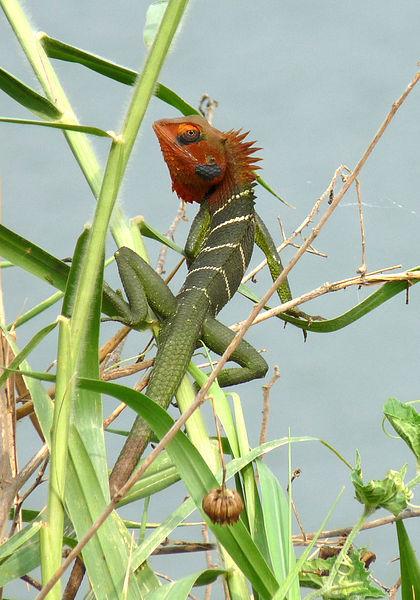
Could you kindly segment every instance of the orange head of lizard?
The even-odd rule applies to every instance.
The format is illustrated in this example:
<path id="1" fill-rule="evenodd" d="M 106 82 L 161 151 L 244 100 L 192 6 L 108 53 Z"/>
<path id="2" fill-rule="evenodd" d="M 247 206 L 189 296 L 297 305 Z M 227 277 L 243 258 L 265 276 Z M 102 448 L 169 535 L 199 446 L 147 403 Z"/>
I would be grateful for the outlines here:
<path id="1" fill-rule="evenodd" d="M 245 134 L 235 131 L 224 133 L 209 125 L 203 117 L 196 115 L 185 117 L 155 121 L 153 127 L 158 138 L 165 161 L 169 169 L 173 189 L 179 197 L 188 202 L 202 202 L 206 197 L 214 204 L 218 204 L 234 192 L 252 184 L 255 177 L 254 171 L 258 168 L 254 163 L 260 159 L 250 156 L 257 148 L 253 147 L 253 142 L 244 142 Z"/>

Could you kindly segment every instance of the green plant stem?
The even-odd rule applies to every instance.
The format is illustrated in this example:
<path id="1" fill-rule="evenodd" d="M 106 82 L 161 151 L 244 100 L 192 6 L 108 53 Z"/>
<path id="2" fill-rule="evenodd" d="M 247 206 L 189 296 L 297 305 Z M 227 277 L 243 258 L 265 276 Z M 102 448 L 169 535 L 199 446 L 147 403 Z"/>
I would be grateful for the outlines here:
<path id="1" fill-rule="evenodd" d="M 57 364 L 57 386 L 59 375 L 66 394 L 71 398 L 74 394 L 74 375 L 78 370 L 86 338 L 87 324 L 90 317 L 90 311 L 94 301 L 99 274 L 103 268 L 103 259 L 106 237 L 111 217 L 135 139 L 153 92 L 158 77 L 172 40 L 187 4 L 187 0 L 170 0 L 142 73 L 134 89 L 133 96 L 125 118 L 121 135 L 112 143 L 88 242 L 86 253 L 83 258 L 76 293 L 70 331 L 71 341 L 71 355 L 70 359 L 67 351 L 59 345 Z M 54 543 L 50 541 L 49 558 L 54 551 L 55 561 L 47 560 L 43 574 L 43 584 L 47 583 L 58 569 L 61 561 L 62 533 L 62 522 L 55 529 Z M 59 598 L 59 586 L 56 586 L 49 598 Z M 45 597 L 50 588 L 47 584 L 39 597 Z M 61 526 L 61 536 L 57 529 Z"/>
<path id="2" fill-rule="evenodd" d="M 72 358 L 70 326 L 69 319 L 62 316 L 59 319 L 59 340 L 58 345 L 60 357 L 68 359 L 61 361 L 61 367 L 57 372 L 56 391 L 50 452 L 51 460 L 47 514 L 47 525 L 41 530 L 41 565 L 43 582 L 47 582 L 61 564 L 62 542 L 64 519 L 65 480 L 67 469 L 68 444 L 67 443 L 72 402 L 72 388 L 74 384 L 74 373 L 72 369 L 73 362 Z M 59 600 L 61 596 L 61 585 L 58 581 L 51 593 L 50 598 Z"/>
<path id="3" fill-rule="evenodd" d="M 49 100 L 54 104 L 62 114 L 62 119 L 71 124 L 80 125 L 77 117 L 68 99 L 53 67 L 41 43 L 41 35 L 34 31 L 29 20 L 17 0 L 0 0 L 0 4 L 37 78 Z M 88 183 L 95 198 L 98 199 L 101 187 L 102 175 L 102 169 L 88 136 L 83 134 L 70 131 L 64 131 L 65 138 Z M 127 220 L 121 209 L 117 207 L 114 212 L 111 230 L 117 245 L 129 245 L 139 253 L 143 250 L 140 234 L 132 237 Z"/>

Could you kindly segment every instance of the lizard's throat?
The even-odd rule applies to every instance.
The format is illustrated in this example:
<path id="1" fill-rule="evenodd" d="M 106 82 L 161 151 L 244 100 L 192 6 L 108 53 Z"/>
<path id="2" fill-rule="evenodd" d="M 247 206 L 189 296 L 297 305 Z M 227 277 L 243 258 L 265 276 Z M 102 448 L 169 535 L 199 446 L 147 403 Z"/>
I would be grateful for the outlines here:
<path id="1" fill-rule="evenodd" d="M 215 210 L 226 203 L 231 201 L 236 196 L 240 196 L 244 195 L 252 189 L 254 185 L 253 178 L 236 176 L 236 177 L 227 169 L 225 176 L 220 183 L 209 190 L 206 196 L 210 208 Z"/>

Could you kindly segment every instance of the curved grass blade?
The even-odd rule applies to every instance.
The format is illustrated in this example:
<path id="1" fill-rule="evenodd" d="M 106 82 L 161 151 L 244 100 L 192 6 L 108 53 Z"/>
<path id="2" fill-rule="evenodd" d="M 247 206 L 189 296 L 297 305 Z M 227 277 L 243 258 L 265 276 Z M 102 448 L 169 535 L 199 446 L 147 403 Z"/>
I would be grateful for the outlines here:
<path id="1" fill-rule="evenodd" d="M 0 117 L 0 122 L 14 124 L 33 125 L 64 130 L 79 132 L 97 136 L 100 137 L 105 137 L 113 139 L 115 138 L 115 134 L 109 131 L 105 131 L 99 128 L 92 126 L 74 124 L 58 121 L 54 122 L 48 121 L 42 121 L 27 119 L 4 117 Z"/>
<path id="2" fill-rule="evenodd" d="M 58 119 L 63 115 L 54 104 L 5 70 L 0 67 L 0 87 L 3 91 L 20 104 L 31 111 L 46 118 Z"/>
<path id="3" fill-rule="evenodd" d="M 186 600 L 189 596 L 194 586 L 201 586 L 210 584 L 217 580 L 220 575 L 225 575 L 227 571 L 220 569 L 205 569 L 205 570 L 198 572 L 166 585 L 160 587 L 147 595 L 145 600 Z"/>
<path id="4" fill-rule="evenodd" d="M 78 63 L 102 75 L 124 84 L 134 86 L 138 73 L 133 70 L 103 58 L 93 53 L 88 52 L 50 37 L 46 34 L 42 34 L 41 41 L 47 55 L 52 58 L 68 62 Z M 158 83 L 154 92 L 154 95 L 166 103 L 177 109 L 184 115 L 199 114 L 199 111 L 189 104 L 172 90 L 162 84 Z"/>
<path id="5" fill-rule="evenodd" d="M 63 292 L 66 288 L 67 280 L 70 270 L 69 265 L 49 253 L 34 243 L 20 236 L 11 230 L 0 224 L 0 255 L 6 257 L 15 265 L 45 281 Z M 106 285 L 105 286 L 102 303 L 102 311 L 109 316 L 116 316 L 115 305 L 107 294 Z"/>
<path id="6" fill-rule="evenodd" d="M 163 451 L 147 470 L 143 477 L 134 485 L 126 496 L 119 502 L 119 507 L 133 502 L 137 500 L 151 496 L 181 480 L 176 468 L 167 454 Z M 140 461 L 139 466 L 142 465 Z"/>
<path id="7" fill-rule="evenodd" d="M 136 219 L 136 226 L 137 224 L 142 235 L 148 238 L 159 242 L 170 248 L 179 254 L 184 255 L 184 250 L 171 239 L 161 233 L 156 229 L 146 222 L 143 217 Z"/>
<path id="8" fill-rule="evenodd" d="M 65 290 L 69 269 L 68 265 L 50 254 L 32 242 L 20 236 L 4 226 L 0 224 L 0 255 L 20 267 L 38 277 L 62 291 Z"/>
<path id="9" fill-rule="evenodd" d="M 0 377 L 0 387 L 4 385 L 8 378 L 20 365 L 41 342 L 50 332 L 54 330 L 57 325 L 57 321 L 48 325 L 36 333 L 26 345 L 15 357 L 8 367 L 8 369 L 3 372 Z M 0 327 L 6 335 L 7 330 L 0 323 Z"/>
<path id="10" fill-rule="evenodd" d="M 257 182 L 267 191 L 279 200 L 284 204 L 290 208 L 295 209 L 296 207 L 290 204 L 279 195 L 261 176 L 257 175 L 256 178 Z"/>
<path id="11" fill-rule="evenodd" d="M 392 281 L 384 284 L 378 289 L 361 302 L 339 316 L 321 321 L 314 321 L 310 322 L 295 318 L 284 313 L 277 315 L 277 317 L 296 326 L 309 332 L 322 333 L 328 333 L 337 331 L 351 324 L 377 308 L 398 294 L 407 290 L 407 282 L 403 281 Z M 241 284 L 238 292 L 256 304 L 261 299 L 246 286 Z M 408 270 L 409 271 L 416 271 L 420 270 L 420 265 Z M 415 285 L 419 280 L 410 281 L 410 286 Z M 269 311 L 269 305 L 264 308 Z"/>
<path id="12" fill-rule="evenodd" d="M 282 583 L 295 565 L 290 526 L 289 503 L 277 479 L 265 463 L 259 460 L 258 465 L 259 478 L 261 489 L 261 502 L 265 532 L 271 563 L 275 574 L 279 582 Z"/>
<path id="13" fill-rule="evenodd" d="M 49 308 L 55 304 L 63 298 L 63 292 L 57 291 L 46 299 L 24 313 L 18 317 L 11 323 L 7 324 L 7 330 L 16 329 Z"/>
<path id="14" fill-rule="evenodd" d="M 244 574 L 263 597 L 268 598 L 272 597 L 278 587 L 277 581 L 250 536 L 247 530 L 241 521 L 232 526 L 224 527 L 212 524 L 206 516 L 206 521 L 218 540 L 229 553 Z M 198 451 L 183 433 L 178 432 L 167 448 L 168 454 L 176 465 L 178 470 L 196 505 L 201 510 L 202 499 L 209 490 L 219 485 L 217 481 Z M 174 423 L 173 419 L 160 407 L 145 395 L 124 386 L 80 378 L 79 386 L 110 395 L 126 403 L 145 419 L 158 437 L 162 438 Z"/>
<path id="15" fill-rule="evenodd" d="M 14 553 L 5 559 L 0 565 L 0 587 L 4 586 L 8 583 L 23 576 L 39 566 L 40 562 L 39 541 L 39 531 L 37 535 L 31 538 Z"/>
<path id="16" fill-rule="evenodd" d="M 29 525 L 22 530 L 16 533 L 10 538 L 0 545 L 0 561 L 2 561 L 9 556 L 14 554 L 34 536 L 38 534 L 42 524 L 41 520 L 38 520 L 33 523 Z"/>

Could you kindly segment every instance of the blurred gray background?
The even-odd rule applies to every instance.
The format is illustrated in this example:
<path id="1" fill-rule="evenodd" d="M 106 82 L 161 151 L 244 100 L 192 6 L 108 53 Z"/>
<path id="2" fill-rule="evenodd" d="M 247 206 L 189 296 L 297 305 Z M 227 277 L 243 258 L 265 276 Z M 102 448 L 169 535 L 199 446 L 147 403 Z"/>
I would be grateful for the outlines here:
<path id="1" fill-rule="evenodd" d="M 281 240 L 277 217 L 281 217 L 288 234 L 298 225 L 327 186 L 336 167 L 343 163 L 353 168 L 393 103 L 414 75 L 419 54 L 420 5 L 416 0 L 401 2 L 379 0 L 335 2 L 331 0 L 245 2 L 215 0 L 211 2 L 193 1 L 160 79 L 195 106 L 205 91 L 220 102 L 213 124 L 220 129 L 249 128 L 263 150 L 263 177 L 297 209 L 289 209 L 258 187 L 257 209 L 277 240 Z M 418 399 L 419 291 L 413 287 L 408 307 L 402 294 L 347 329 L 331 334 L 310 334 L 305 344 L 299 330 L 273 320 L 253 328 L 247 337 L 257 348 L 267 348 L 265 356 L 271 367 L 279 365 L 282 377 L 271 393 L 270 440 L 287 434 L 323 437 L 353 462 L 356 447 L 360 450 L 366 479 L 383 477 L 388 468 L 398 469 L 408 461 L 410 478 L 414 475 L 413 459 L 403 442 L 387 437 L 381 429 L 382 405 L 392 395 L 403 401 Z M 93 213 L 93 197 L 59 131 L 2 124 L 0 131 L 0 175 L 3 185 L 3 223 L 59 257 L 71 256 L 76 238 Z M 418 237 L 420 208 L 418 190 L 420 121 L 419 117 L 420 89 L 413 91 L 361 174 L 367 236 L 368 270 L 399 264 L 406 268 L 419 264 Z M 25 2 L 36 27 L 52 36 L 135 69 L 142 65 L 146 52 L 141 35 L 148 2 L 53 1 Z M 141 215 L 165 232 L 179 206 L 150 125 L 155 119 L 177 115 L 174 110 L 154 98 L 144 122 L 129 168 L 121 199 L 127 216 Z M 352 526 L 363 508 L 354 500 L 348 469 L 331 453 L 317 443 L 293 446 L 292 464 L 303 470 L 293 492 L 306 531 L 316 530 L 342 485 L 346 490 L 329 526 Z M 349 193 L 315 244 L 329 259 L 306 255 L 291 275 L 290 282 L 295 296 L 324 283 L 353 275 L 360 264 L 361 249 L 355 193 Z M 53 63 L 82 123 L 118 130 L 132 90 L 73 64 Z M 54 291 L 47 285 L 15 268 L 3 273 L 8 322 Z M 398 575 L 396 534 L 393 525 L 362 534 L 359 539 L 378 555 L 374 571 L 384 585 L 392 586 Z M 1 65 L 29 84 L 38 87 L 3 14 L 0 18 Z M 252 445 L 258 442 L 262 401 L 261 380 L 239 387 Z M 327 316 L 339 314 L 366 296 L 366 291 L 352 288 L 305 306 L 306 311 Z M 155 558 L 154 567 L 175 577 L 200 568 L 204 557 Z M 180 484 L 170 498 L 164 493 L 153 500 L 149 519 L 159 521 L 186 495 Z M 227 325 L 245 317 L 251 307 L 238 295 L 220 315 Z M 46 369 L 54 356 L 56 340 L 51 336 L 30 360 L 35 369 Z M 39 447 L 39 441 L 26 425 L 19 425 L 22 464 Z M 287 449 L 272 452 L 266 459 L 284 485 L 287 481 Z M 55 318 L 58 306 L 19 331 L 18 341 L 21 347 L 38 328 Z M 28 116 L 27 112 L 1 93 L 1 116 Z M 28 501 L 28 507 L 42 508 L 46 491 L 45 485 Z M 144 339 L 132 337 L 125 354 L 133 354 L 143 347 Z M 405 522 L 414 544 L 419 538 L 419 523 Z M 34 597 L 23 585 L 8 592 L 16 598 Z M 108 434 L 111 458 L 115 457 L 121 440 Z M 109 142 L 92 140 L 104 162 Z M 254 290 L 261 294 L 270 281 L 266 275 L 260 276 Z M 175 241 L 184 242 L 189 225 L 181 224 Z M 141 519 L 141 506 L 123 511 L 132 518 Z M 160 247 L 152 242 L 147 245 L 154 262 Z M 179 537 L 197 539 L 201 533 L 180 531 Z M 117 424 L 127 428 L 132 417 L 127 413 Z M 106 278 L 118 285 L 112 268 Z M 115 329 L 111 323 L 105 326 L 104 337 Z M 259 251 L 254 252 L 253 264 L 262 260 Z M 114 405 L 105 401 L 106 415 Z M 110 239 L 108 256 L 115 250 Z M 191 218 L 196 207 L 187 208 Z"/>

